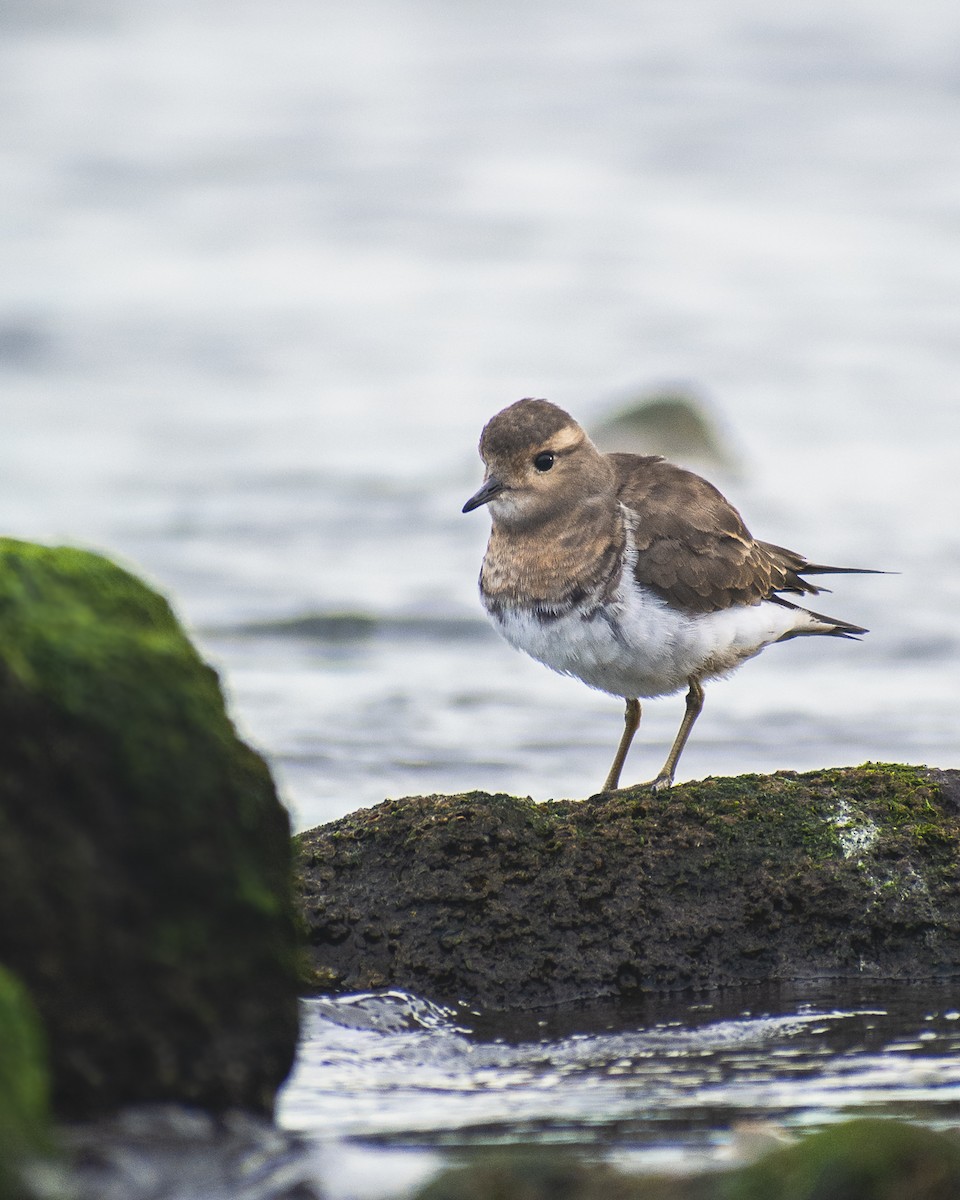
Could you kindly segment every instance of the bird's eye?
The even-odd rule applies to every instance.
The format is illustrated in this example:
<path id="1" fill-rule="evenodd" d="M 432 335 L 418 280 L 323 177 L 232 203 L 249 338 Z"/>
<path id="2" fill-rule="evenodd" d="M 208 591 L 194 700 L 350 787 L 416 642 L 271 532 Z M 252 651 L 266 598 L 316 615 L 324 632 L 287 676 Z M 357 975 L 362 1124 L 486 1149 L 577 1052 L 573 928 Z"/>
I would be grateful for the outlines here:
<path id="1" fill-rule="evenodd" d="M 547 450 L 538 454 L 533 461 L 537 471 L 541 472 L 545 472 L 550 470 L 554 464 L 555 455 Z"/>

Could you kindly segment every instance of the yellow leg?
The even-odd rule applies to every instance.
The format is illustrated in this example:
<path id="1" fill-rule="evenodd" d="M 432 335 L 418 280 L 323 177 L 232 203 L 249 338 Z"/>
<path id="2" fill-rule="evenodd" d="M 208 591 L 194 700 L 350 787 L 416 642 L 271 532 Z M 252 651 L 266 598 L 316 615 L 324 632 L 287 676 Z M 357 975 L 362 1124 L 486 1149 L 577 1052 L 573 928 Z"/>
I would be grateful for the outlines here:
<path id="1" fill-rule="evenodd" d="M 602 789 L 604 791 L 612 791 L 617 789 L 622 769 L 632 741 L 640 722 L 641 714 L 641 707 L 638 699 L 627 699 L 624 720 L 624 730 L 614 760 Z"/>
<path id="2" fill-rule="evenodd" d="M 657 777 L 648 785 L 655 791 L 669 788 L 672 784 L 677 764 L 695 722 L 702 710 L 704 699 L 704 692 L 697 678 L 691 677 L 689 681 L 689 688 L 686 698 L 685 714 L 669 754 L 663 767 Z"/>

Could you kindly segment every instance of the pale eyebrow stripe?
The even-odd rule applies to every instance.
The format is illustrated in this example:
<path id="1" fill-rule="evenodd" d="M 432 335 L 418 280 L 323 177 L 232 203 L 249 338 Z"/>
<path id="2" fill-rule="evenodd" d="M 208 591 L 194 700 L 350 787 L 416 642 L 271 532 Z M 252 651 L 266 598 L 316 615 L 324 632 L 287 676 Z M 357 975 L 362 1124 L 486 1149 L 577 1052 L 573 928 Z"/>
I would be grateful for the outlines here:
<path id="1" fill-rule="evenodd" d="M 583 431 L 574 427 L 568 427 L 559 431 L 547 442 L 547 448 L 557 453 L 568 450 L 581 443 L 584 439 Z"/>

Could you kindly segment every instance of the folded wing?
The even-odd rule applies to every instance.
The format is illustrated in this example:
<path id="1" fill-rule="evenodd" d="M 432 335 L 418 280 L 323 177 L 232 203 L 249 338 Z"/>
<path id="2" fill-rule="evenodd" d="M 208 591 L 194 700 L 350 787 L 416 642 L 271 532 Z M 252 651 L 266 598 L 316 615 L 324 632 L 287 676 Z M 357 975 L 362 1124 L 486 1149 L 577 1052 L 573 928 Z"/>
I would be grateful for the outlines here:
<path id="1" fill-rule="evenodd" d="M 635 578 L 676 608 L 693 613 L 713 612 L 736 605 L 751 605 L 766 599 L 779 601 L 779 594 L 816 595 L 823 590 L 805 576 L 812 575 L 872 572 L 813 563 L 793 550 L 753 539 L 738 512 L 713 485 L 697 475 L 658 458 L 615 453 L 608 456 L 617 475 L 619 500 L 629 514 L 636 550 Z"/>

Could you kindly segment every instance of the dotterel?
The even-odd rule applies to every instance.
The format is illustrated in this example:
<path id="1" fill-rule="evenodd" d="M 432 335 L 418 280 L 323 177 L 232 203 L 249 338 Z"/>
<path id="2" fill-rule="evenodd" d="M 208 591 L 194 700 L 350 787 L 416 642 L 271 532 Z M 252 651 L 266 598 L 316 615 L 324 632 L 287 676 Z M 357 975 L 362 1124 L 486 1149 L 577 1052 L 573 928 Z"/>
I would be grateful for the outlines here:
<path id="1" fill-rule="evenodd" d="M 640 718 L 640 699 L 669 695 L 687 688 L 685 716 L 662 769 L 649 785 L 655 790 L 671 786 L 681 753 L 703 705 L 703 681 L 727 674 L 772 643 L 810 634 L 854 638 L 867 632 L 863 627 L 801 608 L 783 594 L 816 595 L 820 590 L 807 575 L 876 572 L 811 563 L 798 553 L 752 538 L 736 509 L 708 481 L 657 456 L 599 452 L 579 424 L 566 412 L 544 399 L 521 399 L 494 416 L 482 430 L 479 449 L 487 470 L 482 487 L 462 506 L 465 513 L 487 504 L 493 524 L 480 575 L 480 595 L 491 620 L 507 641 L 552 669 L 626 700 L 624 731 L 603 789 L 615 789 Z"/>

